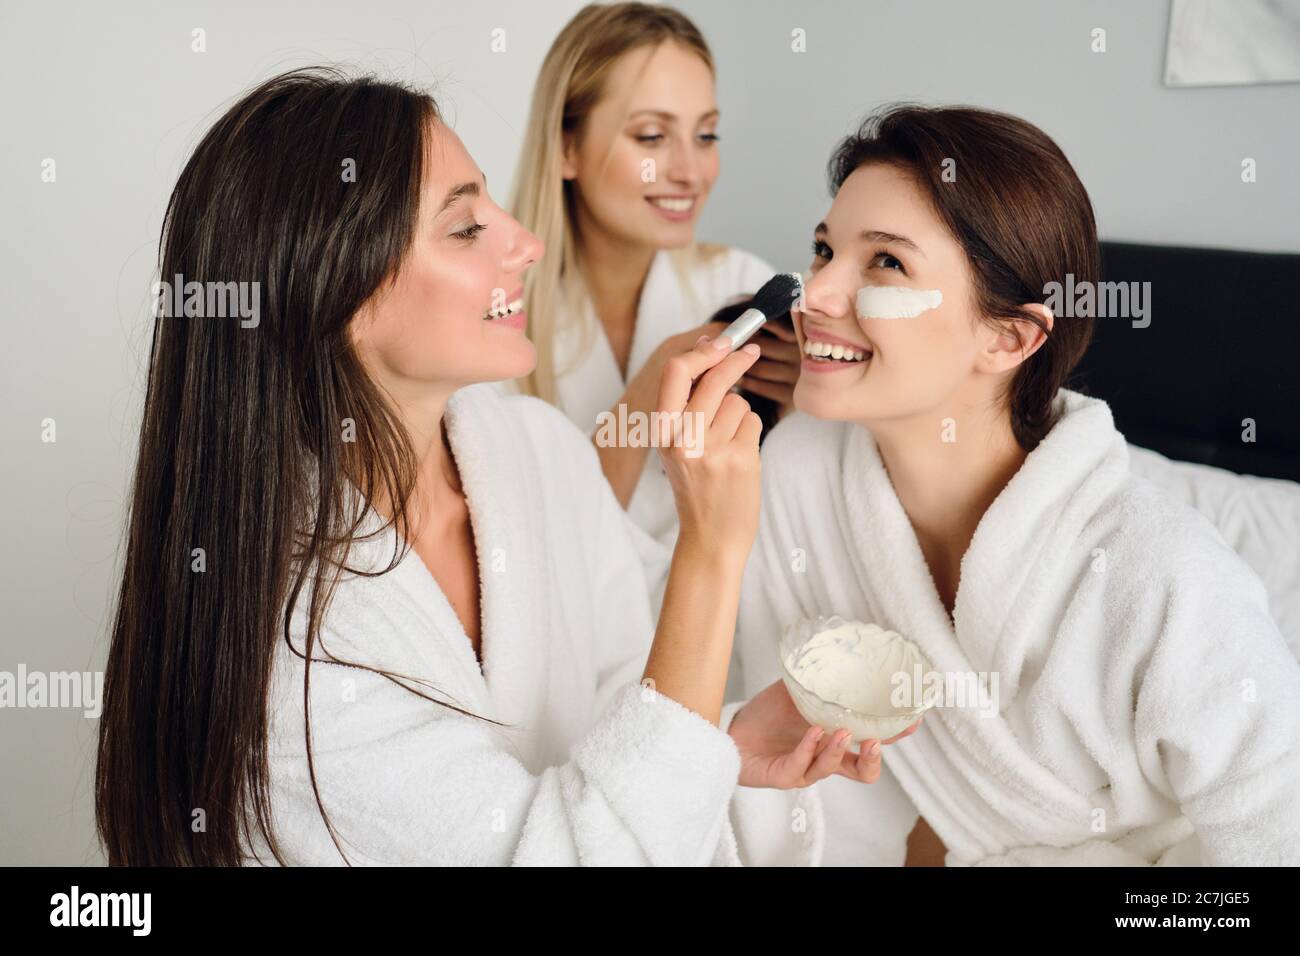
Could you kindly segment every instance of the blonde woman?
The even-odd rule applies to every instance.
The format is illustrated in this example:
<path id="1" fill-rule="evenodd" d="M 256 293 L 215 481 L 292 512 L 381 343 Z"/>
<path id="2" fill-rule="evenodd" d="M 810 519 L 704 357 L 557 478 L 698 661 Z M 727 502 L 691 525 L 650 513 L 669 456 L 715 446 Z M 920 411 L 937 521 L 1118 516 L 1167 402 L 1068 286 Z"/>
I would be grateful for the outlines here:
<path id="1" fill-rule="evenodd" d="M 597 432 L 601 413 L 611 411 L 615 423 L 652 410 L 664 361 L 723 327 L 707 318 L 726 301 L 756 291 L 776 270 L 746 251 L 696 243 L 695 225 L 720 170 L 713 60 L 703 37 L 686 16 L 670 8 L 635 2 L 585 7 L 564 28 L 551 47 L 538 78 L 513 201 L 513 215 L 552 251 L 534 272 L 524 299 L 539 360 L 535 372 L 516 383 L 523 391 L 553 403 L 596 441 L 603 472 L 635 524 L 669 547 L 677 535 L 677 522 L 672 493 L 658 458 L 646 448 L 606 442 Z M 761 334 L 762 356 L 741 384 L 750 393 L 788 406 L 800 359 L 790 331 Z"/>

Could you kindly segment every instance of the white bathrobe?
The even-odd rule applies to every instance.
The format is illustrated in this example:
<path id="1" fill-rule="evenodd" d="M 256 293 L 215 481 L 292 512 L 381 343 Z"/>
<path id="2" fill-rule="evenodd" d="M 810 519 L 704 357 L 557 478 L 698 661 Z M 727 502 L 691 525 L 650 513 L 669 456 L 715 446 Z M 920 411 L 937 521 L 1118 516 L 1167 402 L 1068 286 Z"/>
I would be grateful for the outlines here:
<path id="1" fill-rule="evenodd" d="M 736 298 L 754 294 L 777 271 L 760 259 L 742 250 L 727 248 L 696 262 L 687 272 L 690 281 L 684 283 L 667 250 L 655 254 L 641 293 L 628 363 L 629 377 L 635 376 L 664 339 L 702 325 L 720 308 Z M 627 387 L 603 328 L 588 300 L 580 323 L 566 317 L 557 322 L 556 362 L 562 373 L 557 380 L 558 406 L 588 436 L 597 431 L 597 415 L 613 408 Z M 669 552 L 675 543 L 678 525 L 672 491 L 657 453 L 651 451 L 627 510 L 633 521 Z M 583 321 L 593 330 L 592 346 L 581 355 Z"/>
<path id="2" fill-rule="evenodd" d="M 392 571 L 375 577 L 347 575 L 335 594 L 311 667 L 311 727 L 315 768 L 324 804 L 353 864 L 816 864 L 821 851 L 821 814 L 816 791 L 773 791 L 737 787 L 740 757 L 730 735 L 678 703 L 638 684 L 653 635 L 648 596 L 627 519 L 607 486 L 590 440 L 550 405 L 474 385 L 454 393 L 446 412 L 448 435 L 466 492 L 477 549 L 481 591 L 483 668 L 451 604 L 413 550 Z M 292 633 L 297 655 L 278 641 L 270 706 L 270 760 L 275 831 L 293 864 L 342 864 L 324 827 L 309 782 L 303 731 L 304 617 L 301 602 Z M 394 556 L 392 529 L 354 548 L 353 566 L 381 570 Z M 371 665 L 398 675 L 400 682 L 506 726 L 500 728 L 423 699 L 388 678 L 332 661 Z M 722 715 L 724 729 L 740 705 L 731 703 Z M 259 838 L 259 856 L 271 860 Z"/>
<path id="3" fill-rule="evenodd" d="M 1174 498 L 1197 509 L 1210 520 L 1223 538 L 1260 578 L 1268 592 L 1270 613 L 1295 656 L 1300 660 L 1300 482 L 1238 474 L 1225 469 L 1167 458 L 1151 450 L 1129 445 L 1130 469 L 1136 475 L 1151 481 Z"/>
<path id="4" fill-rule="evenodd" d="M 836 777 L 820 783 L 827 819 L 827 863 L 899 865 L 919 811 L 948 848 L 947 864 L 1300 864 L 1300 668 L 1270 617 L 1263 585 L 1203 516 L 1129 472 L 1129 450 L 1105 403 L 1064 390 L 1058 398 L 1069 409 L 986 512 L 964 557 L 953 618 L 945 612 L 909 521 L 867 429 L 795 413 L 776 427 L 764 445 L 763 511 L 758 541 L 747 568 L 738 632 L 736 685 L 748 694 L 779 676 L 777 642 L 782 626 L 798 618 L 832 613 L 892 628 L 916 642 L 938 672 L 998 680 L 997 708 L 943 707 L 930 710 L 916 734 L 885 748 L 883 778 L 873 787 L 847 787 Z"/>

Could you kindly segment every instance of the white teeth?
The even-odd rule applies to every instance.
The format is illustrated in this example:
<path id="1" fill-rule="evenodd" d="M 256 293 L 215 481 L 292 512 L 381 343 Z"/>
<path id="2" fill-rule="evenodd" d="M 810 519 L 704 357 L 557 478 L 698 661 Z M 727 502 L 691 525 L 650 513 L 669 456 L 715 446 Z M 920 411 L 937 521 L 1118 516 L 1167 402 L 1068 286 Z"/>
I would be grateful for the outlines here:
<path id="1" fill-rule="evenodd" d="M 813 357 L 847 361 L 860 361 L 869 356 L 868 352 L 839 344 L 807 340 L 804 347 L 805 354 Z"/>
<path id="2" fill-rule="evenodd" d="M 523 307 L 523 299 L 518 299 L 513 301 L 503 310 L 490 309 L 484 313 L 483 319 L 499 319 L 519 312 Z"/>
<path id="3" fill-rule="evenodd" d="M 690 210 L 695 202 L 693 198 L 678 199 L 674 198 L 654 197 L 649 197 L 649 201 L 653 204 L 668 211 L 683 212 Z"/>

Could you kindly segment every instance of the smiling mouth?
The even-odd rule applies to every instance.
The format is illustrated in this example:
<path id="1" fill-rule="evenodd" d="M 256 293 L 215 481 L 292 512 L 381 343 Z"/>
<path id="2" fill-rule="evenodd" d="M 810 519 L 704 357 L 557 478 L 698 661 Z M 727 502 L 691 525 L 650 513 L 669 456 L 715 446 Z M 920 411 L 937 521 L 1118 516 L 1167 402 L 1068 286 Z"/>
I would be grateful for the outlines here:
<path id="1" fill-rule="evenodd" d="M 688 197 L 646 197 L 647 201 L 652 205 L 667 212 L 680 214 L 691 212 L 696 202 L 696 197 L 686 196 Z"/>
<path id="2" fill-rule="evenodd" d="M 862 364 L 869 360 L 873 354 L 870 349 L 863 349 L 845 346 L 839 343 L 833 343 L 809 339 L 804 343 L 803 354 L 816 363 L 857 364 Z"/>

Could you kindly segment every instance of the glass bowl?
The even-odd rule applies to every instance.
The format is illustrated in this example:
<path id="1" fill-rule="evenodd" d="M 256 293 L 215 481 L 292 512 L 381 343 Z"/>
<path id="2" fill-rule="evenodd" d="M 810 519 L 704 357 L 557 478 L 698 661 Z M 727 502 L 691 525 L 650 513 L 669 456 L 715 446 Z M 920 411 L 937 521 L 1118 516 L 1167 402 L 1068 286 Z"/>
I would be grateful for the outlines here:
<path id="1" fill-rule="evenodd" d="M 821 726 L 831 733 L 841 729 L 849 730 L 855 745 L 869 739 L 887 739 L 900 733 L 916 722 L 934 703 L 928 699 L 920 706 L 897 706 L 889 701 L 894 675 L 901 669 L 923 678 L 932 669 L 917 645 L 896 633 L 878 626 L 831 616 L 799 619 L 786 628 L 779 644 L 782 678 L 799 712 L 810 724 Z M 866 654 L 860 661 L 847 652 L 844 666 L 860 668 L 862 678 L 872 683 L 865 696 L 877 701 L 871 712 L 822 697 L 796 677 L 798 655 L 802 652 L 825 650 L 827 644 L 840 643 L 844 640 L 854 641 Z M 808 646 L 812 638 L 841 629 L 854 629 L 833 636 L 830 642 L 824 637 L 810 650 Z M 862 688 L 854 687 L 853 691 L 861 696 Z"/>

